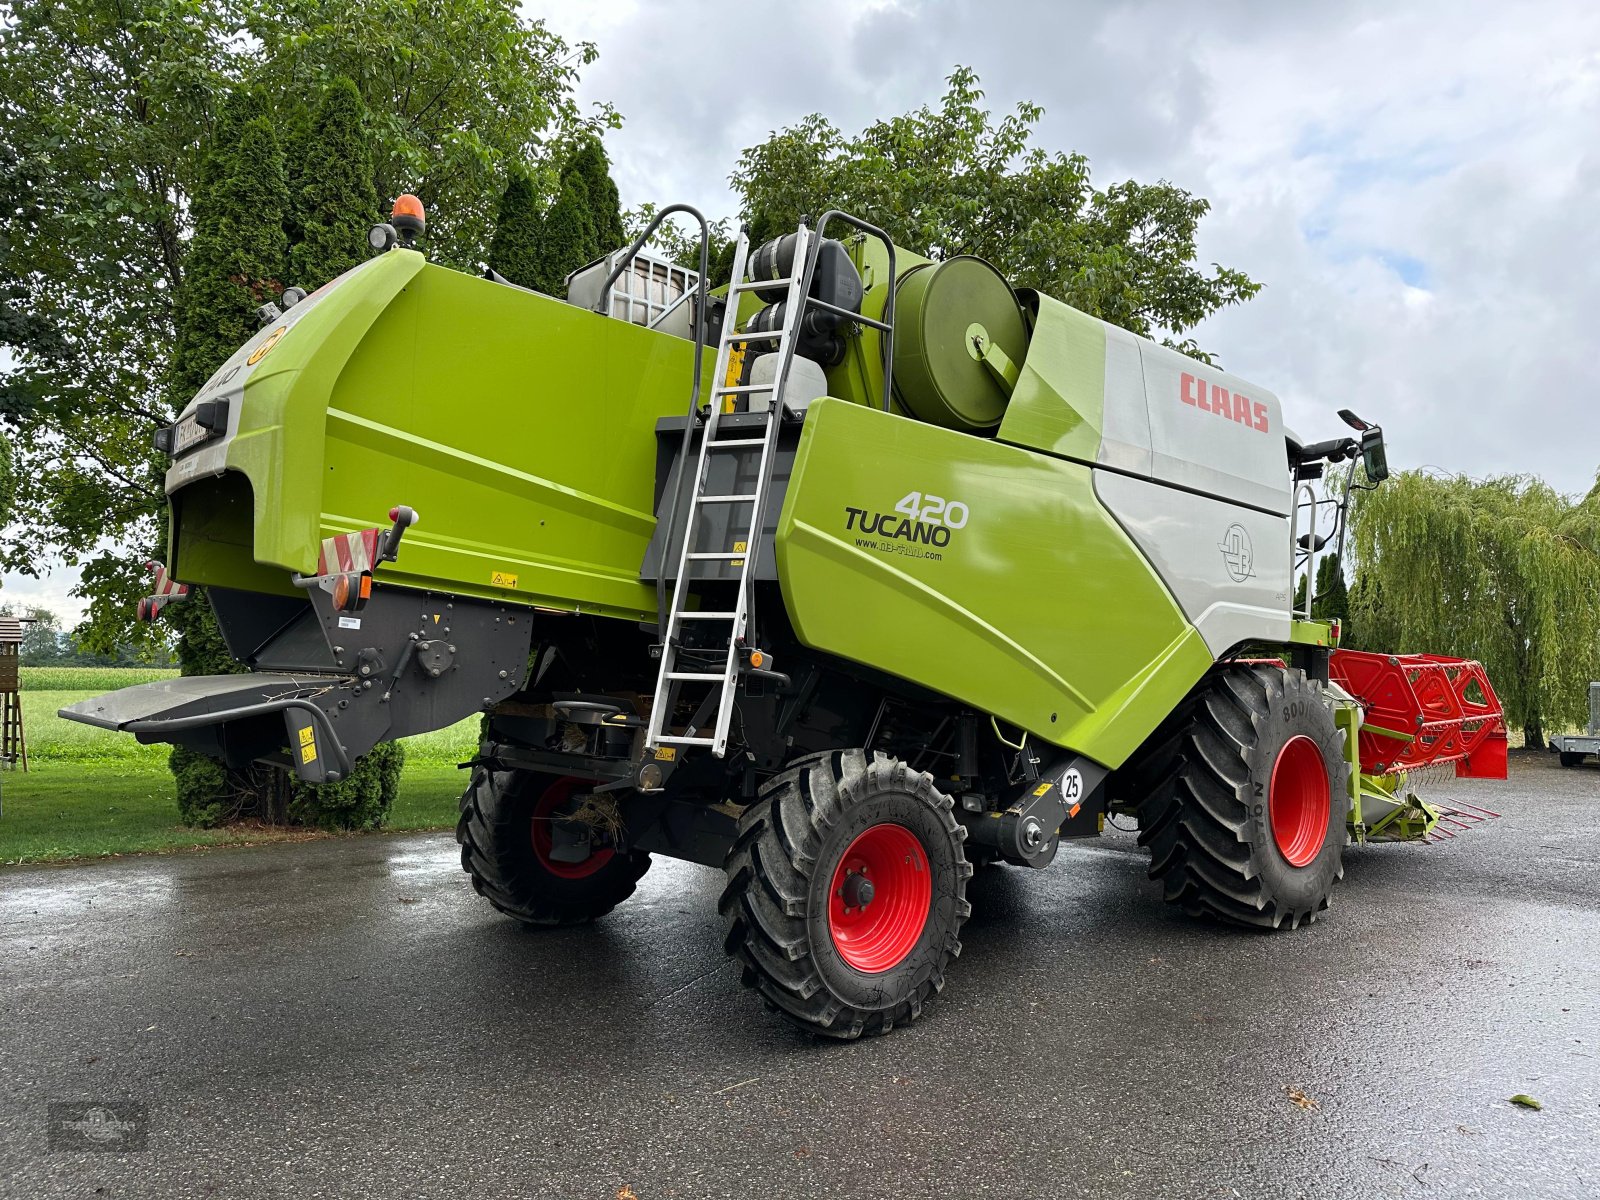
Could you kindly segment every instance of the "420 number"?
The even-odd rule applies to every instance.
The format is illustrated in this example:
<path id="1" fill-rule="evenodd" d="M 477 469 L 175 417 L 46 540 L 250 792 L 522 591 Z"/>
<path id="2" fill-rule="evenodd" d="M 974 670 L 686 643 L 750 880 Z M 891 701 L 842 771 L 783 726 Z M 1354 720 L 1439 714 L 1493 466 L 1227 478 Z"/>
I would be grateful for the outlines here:
<path id="1" fill-rule="evenodd" d="M 952 529 L 963 529 L 969 521 L 969 511 L 967 505 L 962 502 L 914 491 L 905 496 L 894 506 L 894 510 L 914 522 L 920 521 L 932 525 L 943 525 Z"/>

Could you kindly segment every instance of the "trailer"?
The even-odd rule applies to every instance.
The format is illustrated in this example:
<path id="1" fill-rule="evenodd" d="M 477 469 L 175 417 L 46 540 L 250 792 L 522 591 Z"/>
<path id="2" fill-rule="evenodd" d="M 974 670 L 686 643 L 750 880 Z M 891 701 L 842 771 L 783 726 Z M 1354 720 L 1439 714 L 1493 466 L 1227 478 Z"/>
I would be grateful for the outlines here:
<path id="1" fill-rule="evenodd" d="M 1548 744 L 1551 752 L 1558 754 L 1561 766 L 1571 768 L 1580 766 L 1585 758 L 1591 755 L 1600 756 L 1600 682 L 1591 682 L 1589 686 L 1589 707 L 1590 713 L 1587 732 L 1583 734 L 1551 736 Z"/>

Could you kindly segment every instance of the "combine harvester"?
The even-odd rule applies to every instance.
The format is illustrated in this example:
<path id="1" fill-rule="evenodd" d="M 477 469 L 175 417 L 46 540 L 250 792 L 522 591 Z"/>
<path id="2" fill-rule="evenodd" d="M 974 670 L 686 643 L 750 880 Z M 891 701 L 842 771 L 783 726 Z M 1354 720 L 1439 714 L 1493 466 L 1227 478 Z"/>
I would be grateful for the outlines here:
<path id="1" fill-rule="evenodd" d="M 284 764 L 310 783 L 338 780 L 375 743 L 488 714 L 457 828 L 465 870 L 491 905 L 528 924 L 559 925 L 602 916 L 630 895 L 656 853 L 723 868 L 726 949 L 768 1004 L 807 1030 L 843 1038 L 916 1020 L 960 950 L 969 876 L 988 863 L 1045 868 L 1063 839 L 1097 836 L 1108 812 L 1133 815 L 1167 899 L 1188 912 L 1264 929 L 1299 926 L 1326 910 L 1350 838 L 1429 838 L 1472 813 L 1425 804 L 1407 791 L 1405 772 L 1448 762 L 1462 775 L 1504 777 L 1506 740 L 1494 693 L 1477 663 L 1338 651 L 1339 628 L 1293 608 L 1294 581 L 1343 525 L 1344 503 L 1312 492 L 1326 467 L 1348 461 L 1351 487 L 1375 486 L 1387 475 L 1381 430 L 1343 412 L 1357 436 L 1307 444 L 1286 429 L 1272 393 L 1009 282 L 980 258 L 929 261 L 895 248 L 878 228 L 836 211 L 754 250 L 740 234 L 730 288 L 712 296 L 698 274 L 643 253 L 648 236 L 571 277 L 567 301 L 432 265 L 414 248 L 422 210 L 409 196 L 372 235 L 376 256 L 308 297 L 293 291 L 157 440 L 170 459 L 171 551 L 146 614 L 201 585 L 245 674 L 144 684 L 71 706 L 62 715 L 227 760 Z"/>

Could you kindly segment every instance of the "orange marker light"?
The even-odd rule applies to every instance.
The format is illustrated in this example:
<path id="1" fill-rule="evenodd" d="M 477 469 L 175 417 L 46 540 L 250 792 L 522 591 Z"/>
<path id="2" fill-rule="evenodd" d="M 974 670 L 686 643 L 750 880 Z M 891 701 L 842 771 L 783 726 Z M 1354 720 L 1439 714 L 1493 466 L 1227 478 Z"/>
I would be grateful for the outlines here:
<path id="1" fill-rule="evenodd" d="M 752 667 L 760 669 L 766 660 L 763 652 L 759 650 L 753 650 L 750 656 L 750 662 Z"/>
<path id="2" fill-rule="evenodd" d="M 392 218 L 410 217 L 419 222 L 425 222 L 425 212 L 421 200 L 415 195 L 408 192 L 399 196 L 394 203 L 392 210 Z"/>

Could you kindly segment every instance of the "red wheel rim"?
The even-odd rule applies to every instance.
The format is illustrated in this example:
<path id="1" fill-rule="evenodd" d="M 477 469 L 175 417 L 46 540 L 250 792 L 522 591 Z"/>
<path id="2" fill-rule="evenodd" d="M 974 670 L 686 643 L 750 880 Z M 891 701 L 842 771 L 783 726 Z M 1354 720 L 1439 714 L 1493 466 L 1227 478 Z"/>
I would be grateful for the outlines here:
<path id="1" fill-rule="evenodd" d="M 927 923 L 932 897 L 931 873 L 926 853 L 918 838 L 903 825 L 884 823 L 867 828 L 850 843 L 837 865 L 830 886 L 828 914 L 829 933 L 843 962 L 863 973 L 873 974 L 888 971 L 904 960 L 916 946 Z"/>
<path id="2" fill-rule="evenodd" d="M 1320 749 L 1312 738 L 1297 734 L 1283 746 L 1273 767 L 1269 792 L 1269 819 L 1277 848 L 1290 865 L 1303 868 L 1316 858 L 1324 843 L 1330 818 L 1330 789 L 1328 775 Z"/>
<path id="3" fill-rule="evenodd" d="M 554 814 L 570 800 L 572 793 L 585 782 L 574 777 L 564 777 L 551 783 L 536 803 L 532 815 L 530 834 L 532 847 L 541 866 L 555 876 L 566 879 L 584 878 L 603 868 L 612 858 L 615 852 L 613 848 L 608 846 L 594 850 L 589 858 L 577 863 L 554 861 L 551 856 L 553 841 L 551 825 Z"/>

